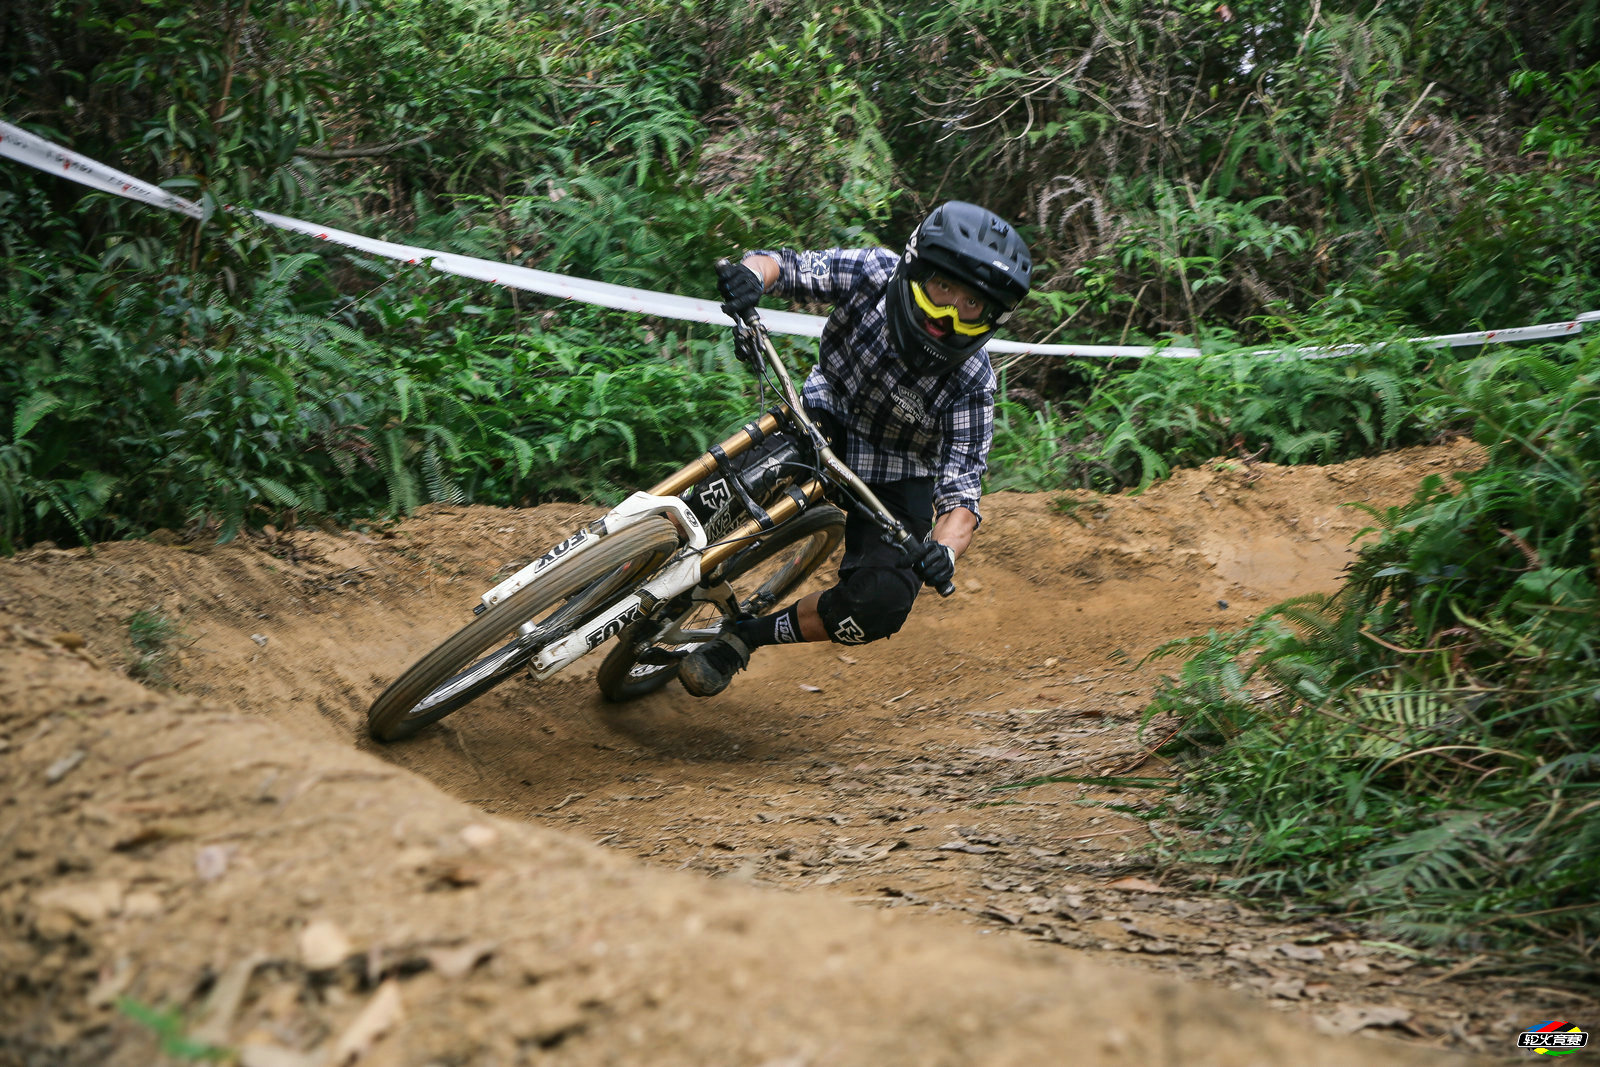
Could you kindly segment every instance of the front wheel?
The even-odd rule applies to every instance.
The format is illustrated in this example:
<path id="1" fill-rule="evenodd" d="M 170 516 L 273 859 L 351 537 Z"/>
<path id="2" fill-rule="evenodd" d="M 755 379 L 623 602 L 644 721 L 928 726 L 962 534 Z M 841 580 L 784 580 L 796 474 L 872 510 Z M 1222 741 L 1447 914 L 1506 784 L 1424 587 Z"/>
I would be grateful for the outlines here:
<path id="1" fill-rule="evenodd" d="M 368 731 L 375 739 L 387 742 L 406 738 L 461 707 L 517 671 L 543 647 L 648 577 L 679 546 L 677 531 L 665 518 L 651 517 L 603 538 L 592 548 L 561 561 L 518 592 L 483 612 L 412 666 L 381 694 L 368 711 Z M 534 624 L 529 631 L 519 632 L 526 623 Z"/>
<path id="2" fill-rule="evenodd" d="M 821 503 L 774 530 L 731 559 L 701 583 L 705 586 L 724 580 L 733 588 L 737 602 L 744 615 L 762 615 L 773 609 L 829 558 L 844 536 L 845 514 L 833 505 Z M 659 690 L 677 675 L 679 658 L 693 646 L 675 646 L 647 641 L 647 634 L 668 632 L 670 628 L 716 630 L 722 615 L 715 604 L 695 600 L 676 611 L 644 619 L 624 630 L 598 670 L 597 683 L 605 698 L 616 703 L 631 700 Z"/>

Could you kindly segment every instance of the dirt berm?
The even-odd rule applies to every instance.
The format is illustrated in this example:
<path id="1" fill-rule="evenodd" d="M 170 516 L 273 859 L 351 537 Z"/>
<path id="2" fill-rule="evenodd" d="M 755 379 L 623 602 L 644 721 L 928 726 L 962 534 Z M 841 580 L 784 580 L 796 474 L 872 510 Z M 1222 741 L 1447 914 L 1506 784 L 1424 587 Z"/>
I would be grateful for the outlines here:
<path id="1" fill-rule="evenodd" d="M 190 1061 L 211 1044 L 248 1067 L 361 1065 L 670 1064 L 814 1067 L 836 1064 L 1459 1064 L 1475 1033 L 1474 995 L 1435 959 L 1428 995 L 1455 1031 L 1413 1006 L 1384 1015 L 1411 967 L 1336 927 L 1275 927 L 1231 904 L 1134 879 L 1137 825 L 1090 830 L 1105 812 L 1065 785 L 993 808 L 986 787 L 1080 758 L 1140 759 L 1132 718 L 1151 681 L 1135 661 L 1159 641 L 1245 617 L 1215 606 L 1331 587 L 1362 517 L 1338 510 L 1341 498 L 1397 502 L 1424 473 L 1470 465 L 1470 452 L 1454 447 L 1303 476 L 1267 467 L 1190 472 L 1143 498 L 996 498 L 960 597 L 919 607 L 920 622 L 884 647 L 768 658 L 717 701 L 694 702 L 675 689 L 627 710 L 604 709 L 585 674 L 542 687 L 520 680 L 410 744 L 375 750 L 360 737 L 360 712 L 381 683 L 450 628 L 499 566 L 542 545 L 595 509 L 442 509 L 387 530 L 277 532 L 238 545 L 122 543 L 89 552 L 40 548 L 0 564 L 0 1065 L 140 1067 Z M 128 644 L 132 615 L 172 620 L 171 655 L 142 655 Z M 1345 987 L 1281 968 L 1336 965 Z M 1174 960 L 1237 969 L 1189 972 Z M 1024 703 L 1054 685 L 1048 709 Z"/>

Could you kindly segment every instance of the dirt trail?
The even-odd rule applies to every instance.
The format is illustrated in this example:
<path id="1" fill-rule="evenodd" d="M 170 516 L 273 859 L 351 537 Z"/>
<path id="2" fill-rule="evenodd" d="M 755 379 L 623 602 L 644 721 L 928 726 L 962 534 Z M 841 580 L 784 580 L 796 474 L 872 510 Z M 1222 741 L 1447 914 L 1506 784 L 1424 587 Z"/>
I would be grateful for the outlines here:
<path id="1" fill-rule="evenodd" d="M 1286 925 L 1217 898 L 1156 884 L 1138 856 L 1145 824 L 1093 801 L 1138 807 L 1148 798 L 1058 785 L 994 791 L 1053 771 L 1152 771 L 1135 719 L 1157 675 L 1137 662 L 1162 641 L 1240 622 L 1286 595 L 1332 589 L 1365 517 L 1344 502 L 1400 503 L 1423 476 L 1474 466 L 1474 452 L 1459 443 L 1321 469 L 1220 464 L 1179 475 L 1139 497 L 996 495 L 950 601 L 926 598 L 901 636 L 876 646 L 768 649 L 724 696 L 697 702 L 675 687 L 630 706 L 603 705 L 583 664 L 547 684 L 517 680 L 410 742 L 380 749 L 363 740 L 362 710 L 381 685 L 460 622 L 491 578 L 597 513 L 594 508 L 436 508 L 387 530 L 290 532 L 230 546 L 137 542 L 66 551 L 40 547 L 0 566 L 0 772 L 4 976 L 0 1063 L 152 1063 L 153 1037 L 110 1006 L 117 996 L 182 1009 L 189 1024 L 259 1067 L 323 1066 L 370 1045 L 361 1063 L 673 1062 L 745 1064 L 1059 1062 L 1262 1063 L 1442 1062 L 1436 1050 L 1502 1052 L 1526 1023 L 1596 1012 L 1569 994 L 1477 979 L 1470 959 L 1420 960 L 1327 919 Z M 139 662 L 127 621 L 139 611 L 176 621 L 175 654 Z M 181 695 L 154 692 L 120 676 L 131 664 Z"/>

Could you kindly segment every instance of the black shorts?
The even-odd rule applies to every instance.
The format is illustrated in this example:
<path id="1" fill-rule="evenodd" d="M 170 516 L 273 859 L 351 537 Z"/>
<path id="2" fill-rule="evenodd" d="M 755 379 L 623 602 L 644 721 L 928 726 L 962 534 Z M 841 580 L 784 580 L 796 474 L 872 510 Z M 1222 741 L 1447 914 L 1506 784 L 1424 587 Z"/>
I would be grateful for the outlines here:
<path id="1" fill-rule="evenodd" d="M 847 518 L 844 553 L 837 584 L 822 593 L 817 610 L 832 641 L 844 644 L 861 644 L 891 636 L 903 625 L 923 584 L 913 571 L 900 548 L 885 541 L 879 525 L 853 508 Z M 870 486 L 879 499 L 919 543 L 926 538 L 933 525 L 933 479 L 929 477 L 902 480 Z"/>

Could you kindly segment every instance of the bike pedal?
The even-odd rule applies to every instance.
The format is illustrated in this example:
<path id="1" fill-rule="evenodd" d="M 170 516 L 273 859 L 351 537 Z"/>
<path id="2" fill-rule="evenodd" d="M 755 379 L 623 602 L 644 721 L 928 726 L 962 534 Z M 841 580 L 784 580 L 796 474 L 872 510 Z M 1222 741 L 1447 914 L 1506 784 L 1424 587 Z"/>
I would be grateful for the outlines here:
<path id="1" fill-rule="evenodd" d="M 637 656 L 637 662 L 642 665 L 659 666 L 669 666 L 678 662 L 687 656 L 687 651 L 666 649 L 651 647 L 646 649 Z"/>

